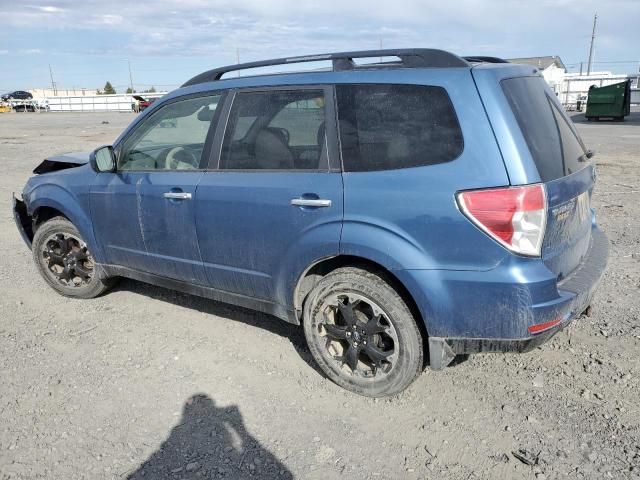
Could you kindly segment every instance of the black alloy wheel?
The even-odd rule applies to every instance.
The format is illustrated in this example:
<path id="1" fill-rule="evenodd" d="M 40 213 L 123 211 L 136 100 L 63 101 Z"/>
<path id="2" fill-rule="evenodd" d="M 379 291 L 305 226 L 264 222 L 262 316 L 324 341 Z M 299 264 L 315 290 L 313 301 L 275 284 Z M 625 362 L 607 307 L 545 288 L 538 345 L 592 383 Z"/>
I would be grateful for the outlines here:
<path id="1" fill-rule="evenodd" d="M 63 285 L 67 287 L 71 287 L 75 288 L 85 286 L 90 283 L 94 274 L 94 261 L 85 243 L 75 236 L 63 233 L 57 233 L 49 236 L 42 246 L 42 255 L 51 276 Z"/>

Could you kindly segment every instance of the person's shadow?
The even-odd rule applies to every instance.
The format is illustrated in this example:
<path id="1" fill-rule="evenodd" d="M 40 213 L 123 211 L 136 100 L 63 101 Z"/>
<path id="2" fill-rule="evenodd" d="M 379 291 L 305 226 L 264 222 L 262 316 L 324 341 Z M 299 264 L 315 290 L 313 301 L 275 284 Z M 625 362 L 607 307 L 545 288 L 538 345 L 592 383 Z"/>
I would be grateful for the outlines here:
<path id="1" fill-rule="evenodd" d="M 244 479 L 249 478 L 293 479 L 292 473 L 273 454 L 263 447 L 246 429 L 239 409 L 235 406 L 221 408 L 217 407 L 212 399 L 202 393 L 188 399 L 184 406 L 181 422 L 173 428 L 167 440 L 134 472 L 127 477 L 131 480 L 196 479 L 207 478 Z"/>

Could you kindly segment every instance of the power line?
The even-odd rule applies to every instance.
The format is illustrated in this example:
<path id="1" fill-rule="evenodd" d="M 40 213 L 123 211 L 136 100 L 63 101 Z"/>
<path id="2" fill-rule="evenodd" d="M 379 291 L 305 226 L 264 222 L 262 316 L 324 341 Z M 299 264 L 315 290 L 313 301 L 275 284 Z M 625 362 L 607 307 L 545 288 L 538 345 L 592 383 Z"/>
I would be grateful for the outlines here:
<path id="1" fill-rule="evenodd" d="M 597 13 L 594 16 L 593 26 L 590 46 L 588 63 L 587 70 L 587 77 L 591 72 L 593 53 L 596 34 L 597 14 Z"/>
<path id="2" fill-rule="evenodd" d="M 51 69 L 51 64 L 49 64 L 49 69 L 51 81 L 52 88 L 54 92 L 54 95 L 57 95 L 56 86 L 56 84 L 53 78 L 52 67 Z"/>
<path id="3" fill-rule="evenodd" d="M 129 72 L 130 88 L 132 93 L 134 92 L 132 76 L 131 67 L 130 61 L 127 58 Z"/>

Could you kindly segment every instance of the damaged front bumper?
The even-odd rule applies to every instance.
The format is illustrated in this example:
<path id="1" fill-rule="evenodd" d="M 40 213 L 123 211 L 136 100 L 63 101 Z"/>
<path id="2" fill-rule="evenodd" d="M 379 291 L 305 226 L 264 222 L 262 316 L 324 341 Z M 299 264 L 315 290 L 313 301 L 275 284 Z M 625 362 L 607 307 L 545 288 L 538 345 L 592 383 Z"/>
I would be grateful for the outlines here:
<path id="1" fill-rule="evenodd" d="M 12 205 L 14 220 L 22 238 L 28 247 L 31 249 L 33 234 L 33 229 L 32 220 L 28 213 L 26 203 L 20 199 L 13 192 L 12 197 Z"/>

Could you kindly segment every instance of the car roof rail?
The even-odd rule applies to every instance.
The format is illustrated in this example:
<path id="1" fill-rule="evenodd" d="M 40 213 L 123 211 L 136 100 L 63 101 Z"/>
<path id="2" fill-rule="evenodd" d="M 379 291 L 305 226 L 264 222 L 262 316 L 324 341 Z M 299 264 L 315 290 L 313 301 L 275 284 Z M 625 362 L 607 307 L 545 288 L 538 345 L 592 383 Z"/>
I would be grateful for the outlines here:
<path id="1" fill-rule="evenodd" d="M 468 62 L 473 63 L 510 63 L 506 60 L 501 58 L 488 56 L 465 56 L 461 57 Z"/>
<path id="2" fill-rule="evenodd" d="M 365 68 L 375 66 L 398 66 L 406 68 L 444 68 L 469 67 L 469 63 L 464 59 L 452 53 L 437 49 L 422 49 L 391 49 L 345 52 L 290 57 L 243 63 L 216 68 L 202 73 L 192 78 L 182 85 L 182 87 L 208 82 L 220 80 L 224 74 L 235 71 L 262 67 L 321 61 L 332 61 L 333 71 L 353 70 L 357 68 Z M 355 63 L 354 59 L 363 58 L 388 57 L 393 56 L 400 58 L 401 63 L 393 62 L 385 64 L 364 65 L 360 66 Z"/>

